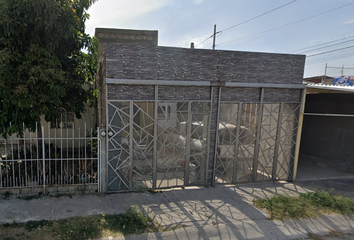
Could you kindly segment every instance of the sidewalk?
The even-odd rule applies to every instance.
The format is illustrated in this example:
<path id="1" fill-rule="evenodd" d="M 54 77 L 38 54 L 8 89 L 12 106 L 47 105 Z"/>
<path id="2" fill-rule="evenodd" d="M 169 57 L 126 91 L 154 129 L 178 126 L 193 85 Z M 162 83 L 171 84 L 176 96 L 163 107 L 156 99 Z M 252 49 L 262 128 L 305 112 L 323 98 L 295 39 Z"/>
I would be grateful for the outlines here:
<path id="1" fill-rule="evenodd" d="M 44 197 L 27 201 L 20 199 L 0 200 L 0 223 L 25 222 L 31 220 L 54 220 L 76 216 L 85 216 L 95 214 L 121 214 L 130 205 L 136 205 L 158 223 L 165 227 L 177 227 L 177 230 L 136 236 L 122 237 L 116 239 L 308 239 L 307 233 L 311 233 L 323 236 L 334 230 L 345 234 L 354 233 L 354 216 L 328 215 L 313 219 L 278 221 L 272 221 L 267 218 L 267 213 L 253 206 L 253 199 L 258 197 L 262 198 L 276 194 L 293 195 L 310 191 L 316 188 L 335 190 L 350 197 L 354 197 L 354 178 L 319 181 L 287 183 L 288 182 L 274 183 L 250 184 L 231 186 L 220 186 L 212 188 L 193 188 L 166 190 L 158 193 L 126 193 L 103 195 L 80 195 L 71 197 Z M 345 239 L 353 239 L 351 235 Z M 337 239 L 327 237 L 324 239 Z"/>

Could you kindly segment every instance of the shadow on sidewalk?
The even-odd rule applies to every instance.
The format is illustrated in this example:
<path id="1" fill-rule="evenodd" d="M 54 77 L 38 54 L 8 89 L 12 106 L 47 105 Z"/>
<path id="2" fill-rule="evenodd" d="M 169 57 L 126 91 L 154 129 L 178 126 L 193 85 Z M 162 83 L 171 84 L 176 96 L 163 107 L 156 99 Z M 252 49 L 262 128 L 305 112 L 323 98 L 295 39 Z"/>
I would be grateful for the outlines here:
<path id="1" fill-rule="evenodd" d="M 160 193 L 165 200 L 163 203 L 145 204 L 141 205 L 142 209 L 157 223 L 169 230 L 174 229 L 174 231 L 166 231 L 157 233 L 153 233 L 153 238 L 186 239 L 204 239 L 208 238 L 235 239 L 284 239 L 307 238 L 307 233 L 311 233 L 323 235 L 327 234 L 332 230 L 343 232 L 354 232 L 354 218 L 352 217 L 337 215 L 327 215 L 313 219 L 291 220 L 279 221 L 281 220 L 269 220 L 266 212 L 257 208 L 253 204 L 254 198 L 264 198 L 273 196 L 277 194 L 293 196 L 316 189 L 326 189 L 325 186 L 336 187 L 336 185 L 341 186 L 339 189 L 345 189 L 349 193 L 349 185 L 351 185 L 350 191 L 354 194 L 354 179 L 347 179 L 346 185 L 341 180 L 337 182 L 334 179 L 327 183 L 319 181 L 318 183 L 311 182 L 291 183 L 286 182 L 239 185 L 235 186 L 220 186 L 213 188 L 197 188 L 180 190 L 166 191 Z M 138 239 L 151 239 L 151 233 L 149 236 L 140 235 Z M 348 188 L 343 188 L 344 184 Z"/>

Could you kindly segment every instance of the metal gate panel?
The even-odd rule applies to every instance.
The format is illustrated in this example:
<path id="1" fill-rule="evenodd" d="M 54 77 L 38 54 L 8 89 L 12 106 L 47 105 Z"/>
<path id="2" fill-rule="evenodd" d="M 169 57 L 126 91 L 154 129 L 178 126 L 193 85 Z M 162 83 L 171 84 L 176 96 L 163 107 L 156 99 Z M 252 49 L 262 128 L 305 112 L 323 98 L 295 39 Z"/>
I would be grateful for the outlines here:
<path id="1" fill-rule="evenodd" d="M 276 179 L 283 180 L 292 180 L 293 169 L 294 165 L 296 140 L 296 135 L 299 123 L 299 119 L 300 103 L 282 103 L 282 111 L 281 120 L 279 124 L 281 124 L 279 135 L 280 142 L 279 147 L 277 154 L 278 154 L 278 158 L 276 166 Z"/>
<path id="2" fill-rule="evenodd" d="M 295 135 L 298 125 L 298 119 L 297 119 L 300 103 L 239 103 L 221 102 L 219 108 L 217 147 L 215 163 L 215 182 L 220 184 L 225 183 L 250 182 L 285 179 L 291 179 L 294 157 L 294 149 L 296 144 Z"/>
<path id="3" fill-rule="evenodd" d="M 276 152 L 275 152 L 277 136 L 278 124 L 280 107 L 280 103 L 269 103 L 267 104 L 263 104 L 262 118 L 261 120 L 259 145 L 257 173 L 255 181 L 266 181 L 273 180 L 273 168 L 275 156 Z"/>
<path id="4" fill-rule="evenodd" d="M 209 140 L 210 102 L 197 101 L 111 101 L 108 104 L 108 137 L 107 141 L 108 151 L 108 191 L 119 191 L 162 188 L 191 185 L 206 185 Z"/>
<path id="5" fill-rule="evenodd" d="M 130 189 L 130 160 L 131 162 L 130 142 L 126 139 L 129 139 L 131 134 L 131 128 L 130 119 L 131 107 L 130 102 L 127 101 L 123 102 L 108 102 L 108 140 L 108 153 L 108 191 L 111 191 L 125 189 Z"/>
<path id="6" fill-rule="evenodd" d="M 163 101 L 157 103 L 158 108 L 157 125 L 157 139 L 156 146 L 157 144 L 156 163 L 156 188 L 162 188 L 178 186 L 185 186 L 186 156 L 186 147 L 189 143 L 189 139 L 187 139 L 187 126 L 190 109 L 190 104 L 187 102 L 161 102 Z"/>
<path id="7" fill-rule="evenodd" d="M 215 165 L 215 179 L 216 183 L 229 183 L 233 182 L 233 175 L 234 171 L 235 161 L 234 155 L 236 154 L 237 146 L 236 148 L 237 140 L 237 128 L 234 128 L 239 121 L 238 116 L 242 116 L 238 113 L 240 108 L 239 104 L 227 103 L 221 103 L 219 107 L 219 119 L 218 134 L 216 146 L 217 146 Z"/>

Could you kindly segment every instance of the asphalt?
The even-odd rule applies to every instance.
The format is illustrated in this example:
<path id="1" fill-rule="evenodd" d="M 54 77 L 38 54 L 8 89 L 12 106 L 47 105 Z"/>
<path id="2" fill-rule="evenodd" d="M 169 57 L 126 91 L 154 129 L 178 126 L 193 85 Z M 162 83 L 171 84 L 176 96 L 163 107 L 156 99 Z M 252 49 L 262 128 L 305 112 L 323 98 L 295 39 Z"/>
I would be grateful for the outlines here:
<path id="1" fill-rule="evenodd" d="M 263 198 L 279 194 L 294 196 L 306 192 L 321 189 L 325 189 L 354 198 L 354 178 L 337 179 L 312 181 L 264 183 L 221 186 L 206 188 L 177 188 L 155 193 L 147 192 L 110 194 L 106 195 L 83 195 L 55 197 L 44 196 L 38 199 L 24 200 L 15 198 L 7 200 L 0 199 L 0 223 L 24 222 L 32 220 L 55 220 L 77 216 L 84 216 L 96 214 L 116 214 L 123 213 L 128 206 L 134 205 L 140 208 L 142 212 L 149 215 L 153 219 L 155 224 L 159 224 L 163 227 L 177 227 L 176 230 L 142 235 L 105 239 L 273 239 L 311 239 L 308 234 L 315 234 L 327 240 L 340 239 L 329 235 L 332 230 L 344 234 L 344 239 L 354 239 L 354 216 L 330 215 L 323 215 L 317 218 L 297 220 L 269 220 L 267 212 L 256 208 L 253 204 L 254 198 Z"/>

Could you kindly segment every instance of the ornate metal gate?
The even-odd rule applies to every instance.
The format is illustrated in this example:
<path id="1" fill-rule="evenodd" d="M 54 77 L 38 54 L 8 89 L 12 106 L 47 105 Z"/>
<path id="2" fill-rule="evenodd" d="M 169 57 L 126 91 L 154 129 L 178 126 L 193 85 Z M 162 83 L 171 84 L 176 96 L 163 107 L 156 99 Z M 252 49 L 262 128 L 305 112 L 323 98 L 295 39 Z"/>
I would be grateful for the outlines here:
<path id="1" fill-rule="evenodd" d="M 292 179 L 292 170 L 294 162 L 294 151 L 296 142 L 294 137 L 298 127 L 298 119 L 300 103 L 240 103 L 220 102 L 219 120 L 215 169 L 215 184 L 222 183 L 250 182 L 272 180 L 288 180 Z"/>
<path id="2" fill-rule="evenodd" d="M 165 188 L 170 187 L 192 185 L 206 185 L 207 180 L 209 135 L 210 115 L 211 108 L 209 101 L 109 101 L 107 105 L 108 109 L 108 136 L 107 140 L 108 170 L 108 191 L 116 191 Z"/>

